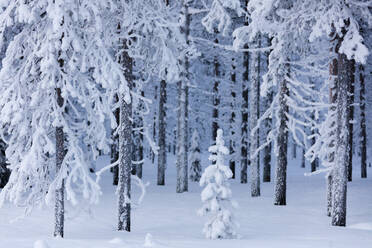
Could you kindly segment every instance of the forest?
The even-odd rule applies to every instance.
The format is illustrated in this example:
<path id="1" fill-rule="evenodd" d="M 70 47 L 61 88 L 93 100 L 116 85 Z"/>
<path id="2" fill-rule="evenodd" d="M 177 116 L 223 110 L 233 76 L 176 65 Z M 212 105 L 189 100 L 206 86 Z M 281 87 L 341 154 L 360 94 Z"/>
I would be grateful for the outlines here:
<path id="1" fill-rule="evenodd" d="M 166 248 L 242 248 L 290 248 L 311 247 L 328 248 L 372 247 L 372 137 L 372 82 L 372 0 L 48 0 L 0 0 L 0 248 L 132 248 L 143 247 Z"/>

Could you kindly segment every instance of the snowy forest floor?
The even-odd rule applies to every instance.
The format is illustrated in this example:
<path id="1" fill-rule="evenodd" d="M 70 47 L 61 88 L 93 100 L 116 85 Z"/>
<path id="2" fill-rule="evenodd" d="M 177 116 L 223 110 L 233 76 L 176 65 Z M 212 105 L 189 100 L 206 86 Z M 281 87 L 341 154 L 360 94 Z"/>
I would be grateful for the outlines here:
<path id="1" fill-rule="evenodd" d="M 12 222 L 17 217 L 22 214 L 22 210 L 8 204 L 0 210 L 0 248 L 33 248 L 35 243 L 37 248 L 42 247 L 41 242 L 52 248 L 132 248 L 143 247 L 166 248 L 272 248 L 311 248 L 372 247 L 372 171 L 369 167 L 369 178 L 361 180 L 359 168 L 355 168 L 353 177 L 354 181 L 348 184 L 347 213 L 347 227 L 330 227 L 330 218 L 325 215 L 325 183 L 324 174 L 307 177 L 303 176 L 309 169 L 300 168 L 300 162 L 290 161 L 288 168 L 287 206 L 273 206 L 274 182 L 261 184 L 261 197 L 255 198 L 250 197 L 250 184 L 240 184 L 238 179 L 231 180 L 233 198 L 240 204 L 235 213 L 236 218 L 240 224 L 239 239 L 229 240 L 206 240 L 201 232 L 206 218 L 197 216 L 196 212 L 201 206 L 200 193 L 202 189 L 197 183 L 189 182 L 189 193 L 175 194 L 175 165 L 173 157 L 168 157 L 166 186 L 156 186 L 156 167 L 148 162 L 144 166 L 144 182 L 150 182 L 145 197 L 141 205 L 132 212 L 132 233 L 115 231 L 117 214 L 115 189 L 111 184 L 111 173 L 104 174 L 101 180 L 103 194 L 98 205 L 92 206 L 90 214 L 80 206 L 66 205 L 65 239 L 52 238 L 53 226 L 53 208 L 35 209 L 31 216 Z M 108 163 L 108 157 L 102 157 L 97 167 L 100 168 Z M 147 233 L 152 235 L 153 244 L 144 245 Z M 133 185 L 133 198 L 139 197 L 139 189 Z M 209 165 L 204 161 L 203 166 Z"/>

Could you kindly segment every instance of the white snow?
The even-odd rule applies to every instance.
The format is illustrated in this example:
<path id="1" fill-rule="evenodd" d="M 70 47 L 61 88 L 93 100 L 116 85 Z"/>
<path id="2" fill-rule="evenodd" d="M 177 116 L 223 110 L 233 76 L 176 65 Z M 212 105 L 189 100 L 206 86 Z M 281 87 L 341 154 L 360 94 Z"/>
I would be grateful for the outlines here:
<path id="1" fill-rule="evenodd" d="M 49 248 L 48 244 L 43 240 L 37 240 L 36 242 L 35 240 L 34 247 L 35 248 Z"/>
<path id="2" fill-rule="evenodd" d="M 235 217 L 240 222 L 239 239 L 219 240 L 207 240 L 201 231 L 205 221 L 195 214 L 200 205 L 200 185 L 190 182 L 188 193 L 175 194 L 175 157 L 168 157 L 166 186 L 156 186 L 156 167 L 146 160 L 144 167 L 144 181 L 151 181 L 141 205 L 132 212 L 132 232 L 116 232 L 116 224 L 117 218 L 115 189 L 111 184 L 112 175 L 108 172 L 102 175 L 101 183 L 103 194 L 98 205 L 93 205 L 91 215 L 84 212 L 82 206 L 66 205 L 65 239 L 53 239 L 53 209 L 37 209 L 29 216 L 14 223 L 9 223 L 24 211 L 6 203 L 0 211 L 0 248 L 29 248 L 38 240 L 42 240 L 52 248 L 139 248 L 144 246 L 144 239 L 149 232 L 157 239 L 154 247 L 169 248 L 322 248 L 369 248 L 372 243 L 372 230 L 366 227 L 372 223 L 372 177 L 363 180 L 359 178 L 360 172 L 355 161 L 353 182 L 348 184 L 347 227 L 331 227 L 330 218 L 325 215 L 326 205 L 325 178 L 323 174 L 305 177 L 304 173 L 310 169 L 300 169 L 301 161 L 289 161 L 288 176 L 287 206 L 273 206 L 273 183 L 261 183 L 261 197 L 250 198 L 250 184 L 240 184 L 238 179 L 230 180 L 231 188 L 235 199 L 239 200 L 240 209 L 235 210 Z M 109 163 L 109 157 L 103 157 L 97 164 L 97 170 Z M 135 186 L 133 195 L 136 199 L 142 192 Z M 208 165 L 207 154 L 202 155 L 203 166 Z M 372 169 L 368 168 L 368 175 L 372 175 Z M 124 243 L 111 242 L 115 239 Z M 72 216 L 81 210 L 80 215 Z"/>

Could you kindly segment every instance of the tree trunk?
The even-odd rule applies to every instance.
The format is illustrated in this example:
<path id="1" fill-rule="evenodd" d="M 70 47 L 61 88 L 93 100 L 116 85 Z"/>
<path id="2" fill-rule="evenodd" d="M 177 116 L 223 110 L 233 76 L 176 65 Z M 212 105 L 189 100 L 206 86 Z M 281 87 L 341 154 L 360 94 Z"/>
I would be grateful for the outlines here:
<path id="1" fill-rule="evenodd" d="M 303 145 L 302 149 L 301 164 L 301 168 L 305 168 L 306 162 L 305 154 L 306 150 L 305 152 L 305 148 Z"/>
<path id="2" fill-rule="evenodd" d="M 117 192 L 118 198 L 118 231 L 126 231 L 130 232 L 131 226 L 131 220 L 130 216 L 131 210 L 131 180 L 132 158 L 132 122 L 131 124 L 132 116 L 132 101 L 126 102 L 124 92 L 120 92 L 119 96 L 120 106 L 120 114 L 119 137 L 119 179 Z M 126 51 L 124 51 L 120 59 L 123 69 L 125 77 L 127 81 L 129 90 L 132 90 L 133 82 L 133 63 L 132 59 Z M 123 41 L 124 49 L 127 49 L 126 45 L 126 41 Z"/>
<path id="3" fill-rule="evenodd" d="M 62 179 L 60 183 L 59 181 L 55 192 L 55 224 L 54 237 L 64 237 L 64 179 Z M 64 143 L 64 136 L 63 127 L 59 126 L 61 127 L 56 127 L 55 133 L 56 137 L 56 174 L 58 175 L 62 167 L 63 162 L 65 154 Z M 57 104 L 60 108 L 63 107 L 64 101 L 61 95 L 61 89 L 57 87 L 56 91 L 57 97 Z"/>
<path id="4" fill-rule="evenodd" d="M 347 61 L 348 83 L 348 99 L 347 108 L 348 112 L 347 113 L 349 121 L 348 126 L 348 141 L 347 145 L 348 157 L 348 181 L 352 181 L 352 169 L 353 147 L 353 126 L 354 106 L 354 99 L 355 77 L 355 61 L 353 60 L 349 60 Z"/>
<path id="5" fill-rule="evenodd" d="M 364 80 L 365 74 L 364 67 L 363 65 L 359 65 L 359 70 L 360 92 L 360 126 L 361 130 L 360 131 L 360 141 L 361 163 L 361 178 L 367 178 L 367 142 L 366 123 L 366 116 L 365 109 L 366 105 L 365 94 L 365 78 Z"/>
<path id="6" fill-rule="evenodd" d="M 243 64 L 244 72 L 243 70 L 242 91 L 242 96 L 243 100 L 242 109 L 242 114 L 241 137 L 241 169 L 240 182 L 244 184 L 247 183 L 247 171 L 249 163 L 249 151 L 248 122 L 248 118 L 249 106 L 248 102 L 249 94 L 249 88 L 248 84 L 249 78 L 249 52 L 243 52 Z M 249 24 L 247 17 L 243 25 L 248 26 Z M 247 7 L 249 0 L 243 0 L 245 6 Z M 243 47 L 248 50 L 248 43 Z"/>
<path id="7" fill-rule="evenodd" d="M 295 159 L 296 159 L 297 155 L 297 145 L 295 140 L 293 138 L 292 143 L 292 158 Z"/>
<path id="8" fill-rule="evenodd" d="M 113 144 L 112 142 L 111 147 L 111 152 L 110 157 L 111 155 L 111 161 L 110 159 L 111 164 L 119 160 L 119 153 L 118 149 L 119 145 L 119 137 L 117 133 L 115 133 L 115 130 L 112 130 L 111 135 Z M 113 185 L 118 185 L 118 165 L 117 165 L 112 168 L 113 176 Z M 114 114 L 117 126 L 119 126 L 120 122 L 119 120 L 120 114 L 120 108 L 117 108 L 114 112 Z M 119 95 L 115 95 L 115 101 L 117 102 L 119 101 L 118 96 Z"/>
<path id="9" fill-rule="evenodd" d="M 5 186 L 8 182 L 10 174 L 10 170 L 7 167 L 5 151 L 6 149 L 6 145 L 1 139 L 0 141 L 0 188 L 4 188 Z"/>
<path id="10" fill-rule="evenodd" d="M 235 90 L 236 78 L 236 67 L 235 60 L 236 59 L 232 58 L 232 63 L 231 84 L 231 97 L 232 99 L 230 104 L 231 110 L 231 114 L 229 122 L 230 135 L 230 139 L 229 148 L 230 154 L 229 167 L 232 172 L 232 179 L 235 179 L 235 157 L 236 155 L 235 146 L 236 138 L 235 140 L 236 132 L 236 128 L 235 130 L 236 124 L 236 115 L 235 111 L 236 105 L 236 94 Z"/>
<path id="11" fill-rule="evenodd" d="M 311 163 L 311 172 L 315 172 L 318 166 L 318 158 L 315 158 Z M 311 139 L 311 144 L 314 145 L 316 141 L 315 136 L 315 131 L 313 128 L 311 131 L 311 135 L 314 137 Z M 315 118 L 314 114 L 311 115 L 311 116 L 311 117 L 314 122 Z"/>
<path id="12" fill-rule="evenodd" d="M 332 213 L 332 173 L 328 173 L 327 177 L 327 216 L 331 217 Z"/>
<path id="13" fill-rule="evenodd" d="M 159 111 L 158 124 L 159 128 L 158 137 L 158 144 L 159 148 L 158 159 L 158 168 L 157 181 L 157 185 L 165 185 L 165 180 L 166 158 L 166 111 L 165 107 L 166 101 L 166 83 L 163 79 L 160 83 L 159 105 Z"/>
<path id="14" fill-rule="evenodd" d="M 218 125 L 219 117 L 219 106 L 220 102 L 219 93 L 219 83 L 218 78 L 220 77 L 220 73 L 219 69 L 220 65 L 216 56 L 214 59 L 214 77 L 215 79 L 213 89 L 213 105 L 212 124 L 212 145 L 215 141 L 217 136 L 217 131 L 219 128 L 219 123 Z M 218 39 L 215 39 L 215 43 L 218 44 Z"/>
<path id="15" fill-rule="evenodd" d="M 259 115 L 260 87 L 261 60 L 259 51 L 252 54 L 252 58 L 251 77 L 252 77 L 250 93 L 251 91 L 250 117 L 250 154 L 253 155 L 259 147 L 259 130 L 252 132 L 258 123 Z M 260 196 L 260 169 L 259 156 L 257 155 L 250 158 L 251 164 L 251 196 L 254 197 Z M 261 39 L 259 35 L 254 39 L 256 39 L 255 44 L 258 48 L 261 47 Z"/>
<path id="16" fill-rule="evenodd" d="M 347 146 L 349 139 L 348 135 L 349 117 L 347 109 L 348 107 L 348 78 L 349 80 L 348 71 L 348 62 L 346 55 L 342 54 L 338 54 L 338 77 L 336 89 L 337 91 L 337 125 L 336 142 L 335 163 L 332 175 L 332 195 L 333 199 L 332 214 L 332 226 L 346 226 L 346 198 L 347 194 L 348 166 L 348 153 Z"/>
<path id="17" fill-rule="evenodd" d="M 179 95 L 178 104 L 178 118 L 177 127 L 178 131 L 177 136 L 177 180 L 176 193 L 188 192 L 188 97 L 189 67 L 189 62 L 186 54 L 182 62 L 182 71 L 181 80 L 178 84 L 178 91 Z M 188 12 L 188 7 L 189 1 L 183 0 L 181 13 L 184 17 L 184 22 L 182 27 L 181 25 L 181 30 L 185 36 L 185 39 L 188 45 L 189 44 L 190 20 L 190 16 Z"/>
<path id="18" fill-rule="evenodd" d="M 279 90 L 279 112 L 278 116 L 279 118 L 279 131 L 277 140 L 278 150 L 277 166 L 276 170 L 275 189 L 275 196 L 274 205 L 286 205 L 286 189 L 287 167 L 287 145 L 288 141 L 287 124 L 287 118 L 286 114 L 288 113 L 288 108 L 286 98 L 288 95 L 287 81 L 283 78 L 280 83 Z"/>
<path id="19" fill-rule="evenodd" d="M 243 100 L 242 109 L 242 116 L 241 139 L 241 169 L 240 182 L 245 184 L 246 182 L 247 184 L 247 178 L 248 156 L 248 105 L 248 100 L 249 88 L 248 84 L 249 66 L 249 54 L 248 52 L 244 52 L 243 60 L 243 64 L 244 70 L 242 84 L 242 96 Z M 248 48 L 247 44 L 244 48 Z"/>
<path id="20" fill-rule="evenodd" d="M 263 169 L 263 182 L 270 182 L 271 180 L 271 157 L 272 143 L 270 143 L 264 148 L 263 153 L 264 153 L 263 158 L 263 164 L 264 162 Z M 268 135 L 272 128 L 272 121 L 271 117 L 267 118 L 264 122 L 265 126 L 266 136 Z M 267 94 L 267 99 L 265 100 L 266 104 L 266 108 L 269 108 L 273 100 L 273 93 L 271 89 L 270 90 Z"/>

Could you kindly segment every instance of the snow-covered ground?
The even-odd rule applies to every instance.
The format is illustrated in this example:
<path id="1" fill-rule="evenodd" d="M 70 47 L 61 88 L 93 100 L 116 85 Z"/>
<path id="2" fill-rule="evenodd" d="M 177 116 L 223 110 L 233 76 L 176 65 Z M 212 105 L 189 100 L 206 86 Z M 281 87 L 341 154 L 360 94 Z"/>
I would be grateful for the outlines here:
<path id="1" fill-rule="evenodd" d="M 272 247 L 279 248 L 343 248 L 367 248 L 372 246 L 372 169 L 368 168 L 370 178 L 362 180 L 358 168 L 354 170 L 354 181 L 348 184 L 348 207 L 346 228 L 330 226 L 330 218 L 325 215 L 325 182 L 323 174 L 307 177 L 303 175 L 308 169 L 301 169 L 299 163 L 291 161 L 288 169 L 287 206 L 273 206 L 273 183 L 262 183 L 261 198 L 250 198 L 250 184 L 241 185 L 238 180 L 232 180 L 233 199 L 237 200 L 240 206 L 236 211 L 236 218 L 240 224 L 238 240 L 206 240 L 201 232 L 206 219 L 195 214 L 201 206 L 200 195 L 201 189 L 198 184 L 190 182 L 189 193 L 175 194 L 175 165 L 169 157 L 166 181 L 167 186 L 156 186 L 156 167 L 148 162 L 144 169 L 144 181 L 150 181 L 143 204 L 132 212 L 132 233 L 115 231 L 116 223 L 116 199 L 114 193 L 115 189 L 111 184 L 111 173 L 103 174 L 101 182 L 103 193 L 99 204 L 92 207 L 92 212 L 82 211 L 83 206 L 73 207 L 68 204 L 64 239 L 56 239 L 52 237 L 53 227 L 53 209 L 35 210 L 32 215 L 14 222 L 10 222 L 22 214 L 22 210 L 7 204 L 0 211 L 0 248 L 131 248 L 144 247 L 167 248 L 268 248 Z M 133 197 L 139 197 L 139 190 L 135 187 Z M 101 159 L 101 166 L 108 163 L 107 157 Z M 203 166 L 207 165 L 204 161 Z"/>

